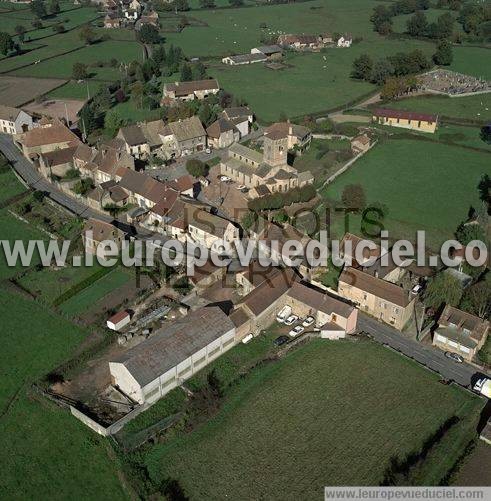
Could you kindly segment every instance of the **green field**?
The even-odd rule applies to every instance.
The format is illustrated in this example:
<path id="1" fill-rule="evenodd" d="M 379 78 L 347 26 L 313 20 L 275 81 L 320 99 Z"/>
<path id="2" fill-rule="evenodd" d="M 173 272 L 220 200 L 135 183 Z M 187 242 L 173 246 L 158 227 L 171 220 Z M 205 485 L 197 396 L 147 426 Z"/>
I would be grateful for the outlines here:
<path id="1" fill-rule="evenodd" d="M 482 174 L 491 172 L 491 165 L 489 153 L 480 153 L 455 146 L 406 139 L 402 140 L 389 140 L 376 146 L 322 192 L 329 198 L 339 200 L 344 186 L 353 183 L 359 183 L 363 186 L 368 203 L 381 202 L 388 207 L 389 212 L 385 223 L 392 238 L 407 238 L 414 239 L 418 229 L 426 230 L 428 243 L 434 247 L 446 239 L 451 238 L 458 224 L 466 218 L 471 205 L 476 207 L 480 204 L 477 187 Z M 355 234 L 360 229 L 352 228 Z"/>
<path id="2" fill-rule="evenodd" d="M 454 47 L 453 52 L 453 62 L 448 68 L 451 70 L 466 74 L 473 75 L 487 80 L 491 80 L 491 65 L 485 63 L 491 56 L 491 48 L 470 47 L 464 46 L 462 47 Z"/>
<path id="3" fill-rule="evenodd" d="M 65 302 L 60 307 L 61 311 L 71 317 L 87 311 L 99 300 L 115 289 L 125 284 L 130 278 L 130 274 L 122 269 L 115 269 Z"/>
<path id="4" fill-rule="evenodd" d="M 403 99 L 396 101 L 392 101 L 387 106 L 394 109 L 399 109 L 437 114 L 454 118 L 460 118 L 477 120 L 485 122 L 491 118 L 491 93 L 472 96 L 452 98 L 444 96 L 420 96 Z"/>
<path id="5" fill-rule="evenodd" d="M 468 440 L 482 402 L 454 387 L 444 387 L 437 382 L 437 377 L 389 350 L 370 342 L 348 342 L 332 343 L 316 340 L 286 356 L 283 360 L 263 365 L 234 386 L 217 416 L 191 433 L 152 448 L 145 460 L 153 479 L 158 482 L 165 478 L 177 479 L 190 499 L 319 499 L 324 485 L 378 485 L 390 458 L 395 455 L 402 459 L 410 452 L 419 450 L 424 440 L 452 415 L 473 416 L 470 424 L 460 426 L 453 440 L 441 444 L 436 462 L 420 478 L 422 485 L 434 484 L 458 456 L 460 446 Z"/>

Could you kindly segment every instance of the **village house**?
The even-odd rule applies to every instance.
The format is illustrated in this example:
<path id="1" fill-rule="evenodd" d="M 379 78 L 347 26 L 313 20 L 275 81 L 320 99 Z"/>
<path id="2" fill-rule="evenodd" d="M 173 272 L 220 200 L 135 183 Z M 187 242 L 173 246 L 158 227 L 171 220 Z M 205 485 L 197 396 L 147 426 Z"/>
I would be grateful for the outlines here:
<path id="1" fill-rule="evenodd" d="M 489 326 L 489 322 L 469 313 L 463 311 L 447 304 L 438 321 L 438 325 L 434 332 L 433 341 L 433 345 L 443 350 L 455 353 L 461 356 L 468 361 L 472 361 L 486 341 L 488 336 Z"/>
<path id="2" fill-rule="evenodd" d="M 366 134 L 361 134 L 351 139 L 351 149 L 354 155 L 357 155 L 364 152 L 368 151 L 370 149 L 371 143 L 370 137 Z"/>
<path id="3" fill-rule="evenodd" d="M 118 180 L 117 172 L 123 169 L 123 171 L 136 169 L 135 168 L 134 158 L 124 150 L 124 146 L 116 141 L 112 141 L 111 144 L 101 144 L 93 160 L 86 165 L 85 168 L 93 171 L 95 182 L 98 184 L 112 180 Z M 97 167 L 92 170 L 92 166 L 89 164 L 93 164 Z"/>
<path id="4" fill-rule="evenodd" d="M 150 152 L 148 141 L 139 125 L 130 125 L 120 129 L 116 137 L 124 141 L 126 151 L 134 157 L 138 159 L 146 158 Z"/>
<path id="5" fill-rule="evenodd" d="M 106 206 L 117 207 L 122 207 L 126 206 L 131 195 L 125 190 L 114 180 L 110 180 L 102 183 L 99 185 L 94 187 L 87 195 L 87 204 L 92 208 L 103 211 Z"/>
<path id="6" fill-rule="evenodd" d="M 159 27 L 159 16 L 157 12 L 155 11 L 150 11 L 150 12 L 142 14 L 140 18 L 135 22 L 135 30 L 140 31 L 143 25 L 150 25 L 155 27 Z"/>
<path id="7" fill-rule="evenodd" d="M 119 28 L 121 27 L 121 20 L 117 15 L 116 13 L 107 13 L 104 19 L 104 28 L 108 29 Z"/>
<path id="8" fill-rule="evenodd" d="M 181 200 L 177 195 L 174 201 L 172 201 L 173 195 L 169 195 L 169 197 L 153 206 L 149 211 L 148 217 L 145 221 L 145 226 L 150 227 L 155 231 L 185 243 L 187 238 L 187 229 L 188 231 L 186 212 L 186 203 Z"/>
<path id="9" fill-rule="evenodd" d="M 422 132 L 433 133 L 435 132 L 438 124 L 438 117 L 437 115 L 399 110 L 383 109 L 373 109 L 372 121 L 382 125 L 405 128 Z"/>
<path id="10" fill-rule="evenodd" d="M 337 47 L 344 48 L 348 48 L 352 45 L 353 39 L 353 37 L 349 34 L 342 34 L 338 39 L 336 43 Z"/>
<path id="11" fill-rule="evenodd" d="M 249 134 L 250 133 L 250 129 L 254 121 L 254 115 L 250 108 L 246 106 L 241 107 L 233 107 L 227 108 L 222 111 L 222 117 L 232 122 L 239 131 L 241 138 Z"/>
<path id="12" fill-rule="evenodd" d="M 84 143 L 80 143 L 77 147 L 73 155 L 73 164 L 76 169 L 80 171 L 81 177 L 92 177 L 94 171 L 97 167 L 93 162 L 93 161 L 97 154 L 97 149 L 90 146 Z"/>
<path id="13" fill-rule="evenodd" d="M 239 229 L 229 221 L 206 211 L 195 207 L 188 207 L 186 212 L 187 220 L 188 232 L 191 239 L 198 244 L 210 249 L 219 246 L 221 242 L 231 243 L 239 238 Z"/>
<path id="14" fill-rule="evenodd" d="M 285 192 L 296 187 L 300 187 L 313 182 L 313 175 L 307 171 L 300 173 L 294 168 L 288 165 L 288 151 L 290 143 L 290 134 L 285 134 L 280 130 L 272 129 L 269 134 L 264 136 L 264 149 L 263 154 L 257 151 L 236 143 L 229 147 L 227 157 L 220 162 L 220 173 L 229 177 L 236 182 L 245 186 L 252 191 L 248 194 L 252 198 L 258 197 L 259 193 L 253 189 L 265 184 L 269 192 Z"/>
<path id="15" fill-rule="evenodd" d="M 118 389 L 140 404 L 148 404 L 153 403 L 234 346 L 237 342 L 234 323 L 218 306 L 210 306 L 191 311 L 188 315 L 157 331 L 148 340 L 144 341 L 109 363 L 112 382 Z"/>
<path id="16" fill-rule="evenodd" d="M 238 291 L 241 296 L 245 296 L 261 285 L 263 282 L 268 280 L 277 274 L 278 268 L 271 266 L 261 266 L 258 261 L 254 260 L 246 267 L 235 274 L 235 280 L 239 289 Z"/>
<path id="17" fill-rule="evenodd" d="M 282 141 L 287 150 L 291 150 L 294 149 L 298 151 L 303 151 L 309 147 L 312 139 L 311 131 L 306 127 L 290 123 L 291 122 L 277 122 L 265 129 L 264 136 L 275 142 Z"/>
<path id="18" fill-rule="evenodd" d="M 213 148 L 225 148 L 240 140 L 241 135 L 237 127 L 233 123 L 233 122 L 225 118 L 221 117 L 214 122 L 205 130 L 208 137 L 208 145 Z"/>
<path id="19" fill-rule="evenodd" d="M 343 338 L 356 331 L 358 310 L 353 306 L 349 304 L 331 296 L 325 292 L 305 283 L 294 282 L 286 295 L 286 299 L 285 304 L 290 306 L 295 314 L 302 318 L 309 316 L 313 316 L 315 320 L 315 326 L 320 329 L 321 337 L 328 339 L 338 339 Z"/>
<path id="20" fill-rule="evenodd" d="M 2 105 L 0 105 L 0 133 L 12 134 L 17 134 L 28 131 L 33 128 L 33 118 L 27 113 L 20 109 Z"/>
<path id="21" fill-rule="evenodd" d="M 78 145 L 81 142 L 77 136 L 58 120 L 44 121 L 43 125 L 21 133 L 14 135 L 14 143 L 23 153 L 25 157 L 32 160 L 42 153 L 45 153 L 59 149 L 62 149 Z"/>
<path id="22" fill-rule="evenodd" d="M 49 178 L 56 176 L 62 178 L 66 175 L 68 171 L 74 168 L 73 159 L 74 154 L 77 149 L 77 146 L 73 146 L 67 148 L 59 149 L 48 152 L 42 153 L 39 156 L 38 161 L 39 168 L 44 177 Z"/>
<path id="23" fill-rule="evenodd" d="M 364 239 L 351 233 L 347 232 L 339 244 L 339 257 L 344 260 L 345 264 L 354 268 L 361 268 L 365 266 L 370 262 L 374 264 L 381 256 L 387 252 L 370 240 L 371 249 L 362 244 L 367 244 L 369 240 Z M 361 259 L 357 259 L 356 252 L 357 248 L 362 248 L 363 245 L 363 250 L 358 252 L 362 254 Z"/>
<path id="24" fill-rule="evenodd" d="M 122 231 L 111 224 L 90 217 L 85 223 L 82 233 L 82 239 L 86 252 L 103 256 L 103 249 L 98 247 L 102 243 L 100 242 L 111 241 L 115 242 L 118 248 L 121 248 L 122 241 L 124 240 L 124 234 Z"/>
<path id="25" fill-rule="evenodd" d="M 162 155 L 166 158 L 176 158 L 182 156 L 186 156 L 206 149 L 207 145 L 207 141 L 206 132 L 201 122 L 196 115 L 187 119 L 180 120 L 176 122 L 170 122 L 165 126 L 160 134 L 162 141 Z"/>
<path id="26" fill-rule="evenodd" d="M 208 80 L 168 83 L 164 84 L 162 104 L 171 104 L 177 101 L 188 101 L 197 99 L 201 100 L 211 95 L 214 95 L 218 93 L 220 89 L 219 85 L 216 79 L 206 79 Z"/>
<path id="27" fill-rule="evenodd" d="M 280 47 L 295 50 L 310 50 L 317 51 L 333 43 L 333 36 L 328 33 L 318 35 L 308 35 L 302 34 L 298 35 L 294 34 L 283 34 L 278 37 L 277 43 Z"/>
<path id="28" fill-rule="evenodd" d="M 338 294 L 342 297 L 355 303 L 360 309 L 381 321 L 391 325 L 400 331 L 403 328 L 414 313 L 415 304 L 417 296 L 408 291 L 396 284 L 377 277 L 351 267 L 344 269 L 339 278 L 338 285 Z"/>

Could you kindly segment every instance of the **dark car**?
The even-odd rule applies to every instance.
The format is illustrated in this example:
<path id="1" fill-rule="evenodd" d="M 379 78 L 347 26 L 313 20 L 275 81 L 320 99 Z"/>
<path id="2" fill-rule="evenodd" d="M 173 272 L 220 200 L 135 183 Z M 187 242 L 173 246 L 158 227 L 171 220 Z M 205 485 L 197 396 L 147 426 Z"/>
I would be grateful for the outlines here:
<path id="1" fill-rule="evenodd" d="M 283 345 L 289 341 L 289 339 L 287 336 L 283 335 L 278 337 L 273 342 L 275 346 L 279 346 L 278 347 Z"/>
<path id="2" fill-rule="evenodd" d="M 456 361 L 454 362 L 463 363 L 464 361 L 464 359 L 459 355 L 455 353 L 446 351 L 448 352 L 445 352 L 445 356 L 450 359 Z"/>

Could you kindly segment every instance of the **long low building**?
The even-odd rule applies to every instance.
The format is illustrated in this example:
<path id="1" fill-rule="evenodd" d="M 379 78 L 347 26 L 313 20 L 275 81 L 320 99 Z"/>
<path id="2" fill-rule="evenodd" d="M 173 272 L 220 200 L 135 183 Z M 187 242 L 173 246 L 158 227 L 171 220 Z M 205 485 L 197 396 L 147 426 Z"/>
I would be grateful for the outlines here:
<path id="1" fill-rule="evenodd" d="M 149 404 L 156 401 L 236 344 L 235 327 L 232 321 L 218 306 L 200 308 L 193 312 L 156 332 L 152 337 L 129 350 L 119 358 L 109 363 L 112 383 L 127 395 L 141 404 Z"/>
<path id="2" fill-rule="evenodd" d="M 420 132 L 435 133 L 438 123 L 438 116 L 436 115 L 401 110 L 385 109 L 379 109 L 374 109 L 372 118 L 373 122 L 384 125 L 403 128 L 420 131 Z"/>

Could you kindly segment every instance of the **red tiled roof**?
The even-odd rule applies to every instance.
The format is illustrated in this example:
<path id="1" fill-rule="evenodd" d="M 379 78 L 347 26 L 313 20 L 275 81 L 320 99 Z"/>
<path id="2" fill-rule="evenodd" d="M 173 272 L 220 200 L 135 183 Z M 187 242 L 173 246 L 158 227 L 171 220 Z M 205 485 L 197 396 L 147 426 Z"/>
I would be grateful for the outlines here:
<path id="1" fill-rule="evenodd" d="M 430 122 L 436 122 L 438 118 L 438 115 L 428 114 L 423 113 L 400 110 L 378 108 L 373 110 L 373 115 L 390 118 L 398 118 L 403 119 L 423 121 Z"/>

